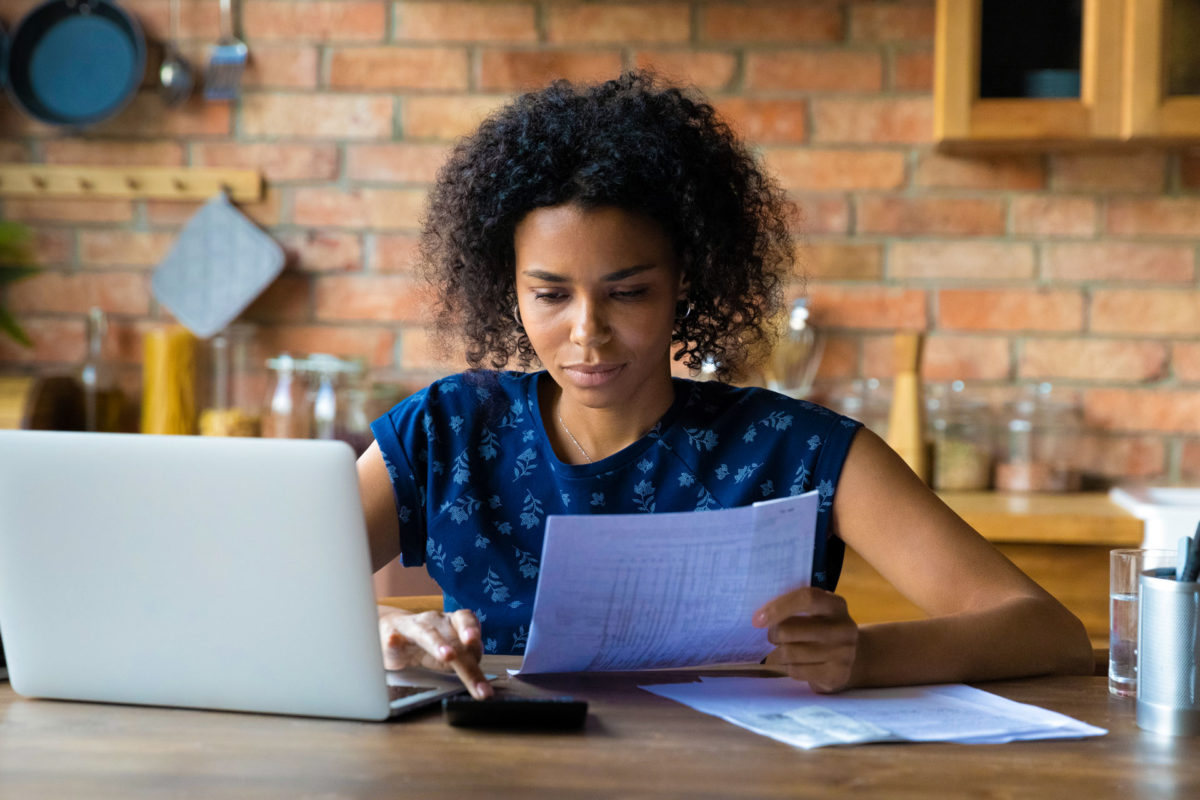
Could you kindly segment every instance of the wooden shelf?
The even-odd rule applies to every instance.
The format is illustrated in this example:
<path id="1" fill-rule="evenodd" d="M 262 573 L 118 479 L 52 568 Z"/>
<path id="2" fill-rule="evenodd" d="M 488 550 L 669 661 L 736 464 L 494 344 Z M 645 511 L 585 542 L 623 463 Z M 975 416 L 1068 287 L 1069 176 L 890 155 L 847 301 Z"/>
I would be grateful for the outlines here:
<path id="1" fill-rule="evenodd" d="M 1112 502 L 1102 493 L 1069 493 L 1065 494 L 978 492 L 946 492 L 940 494 L 941 499 L 986 538 L 994 542 L 1044 544 L 1093 545 L 1112 547 L 1141 547 L 1143 533 L 1143 522 Z"/>

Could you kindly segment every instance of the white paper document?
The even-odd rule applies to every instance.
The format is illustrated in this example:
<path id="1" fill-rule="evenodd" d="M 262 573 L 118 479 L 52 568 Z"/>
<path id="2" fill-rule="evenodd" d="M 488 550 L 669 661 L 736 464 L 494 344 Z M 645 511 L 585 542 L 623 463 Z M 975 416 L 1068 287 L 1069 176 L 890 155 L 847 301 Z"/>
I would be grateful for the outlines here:
<path id="1" fill-rule="evenodd" d="M 772 649 L 765 630 L 751 626 L 752 612 L 777 595 L 810 584 L 818 497 L 816 491 L 733 509 L 698 512 L 622 515 L 551 515 L 547 520 L 540 574 L 527 648 L 518 674 L 663 668 L 760 660 Z"/>
<path id="2" fill-rule="evenodd" d="M 785 678 L 704 677 L 697 683 L 647 685 L 640 688 L 787 744 L 803 748 L 888 741 L 943 742 L 989 744 L 1038 739 L 1077 738 L 1104 735 L 1107 731 L 1052 711 L 1013 701 L 961 684 L 858 690 L 832 695 L 816 694 L 804 683 Z"/>

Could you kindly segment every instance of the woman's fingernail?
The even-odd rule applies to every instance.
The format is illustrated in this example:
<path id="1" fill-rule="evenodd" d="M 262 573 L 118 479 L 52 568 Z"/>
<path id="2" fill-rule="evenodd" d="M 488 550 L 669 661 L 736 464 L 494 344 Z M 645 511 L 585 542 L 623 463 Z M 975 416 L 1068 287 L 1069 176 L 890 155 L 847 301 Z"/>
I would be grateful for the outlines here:
<path id="1" fill-rule="evenodd" d="M 752 624 L 758 627 L 762 627 L 766 625 L 767 617 L 766 613 L 760 610 L 753 615 Z"/>
<path id="2" fill-rule="evenodd" d="M 451 647 L 443 645 L 439 649 L 438 653 L 440 658 L 444 660 L 448 660 L 452 657 L 453 653 L 453 649 Z"/>
<path id="3" fill-rule="evenodd" d="M 476 692 L 479 698 L 487 698 L 492 696 L 493 692 L 491 685 L 486 682 L 481 682 L 476 685 Z"/>

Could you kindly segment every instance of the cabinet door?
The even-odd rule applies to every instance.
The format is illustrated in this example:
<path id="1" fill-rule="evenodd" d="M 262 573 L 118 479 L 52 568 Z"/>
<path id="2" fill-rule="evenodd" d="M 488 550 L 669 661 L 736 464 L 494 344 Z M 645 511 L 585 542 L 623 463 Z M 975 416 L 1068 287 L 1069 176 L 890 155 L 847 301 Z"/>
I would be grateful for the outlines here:
<path id="1" fill-rule="evenodd" d="M 1124 0 L 1084 0 L 1077 4 L 1072 30 L 1052 31 L 1046 27 L 1051 23 L 1062 28 L 1064 16 L 1043 16 L 1045 10 L 1069 7 L 1071 3 L 1015 3 L 1010 0 L 939 0 L 937 10 L 934 135 L 942 144 L 971 143 L 1045 143 L 1119 139 L 1121 134 Z M 1078 89 L 1061 91 L 1062 97 L 1036 96 L 1053 93 L 1053 82 L 1038 79 L 1060 79 L 1072 71 L 1078 72 Z M 1024 71 L 1025 84 L 1013 86 L 1000 71 Z"/>
<path id="2" fill-rule="evenodd" d="M 1126 75 L 1123 134 L 1129 138 L 1184 139 L 1200 137 L 1200 32 L 1200 0 L 1128 0 L 1128 52 L 1129 68 Z"/>

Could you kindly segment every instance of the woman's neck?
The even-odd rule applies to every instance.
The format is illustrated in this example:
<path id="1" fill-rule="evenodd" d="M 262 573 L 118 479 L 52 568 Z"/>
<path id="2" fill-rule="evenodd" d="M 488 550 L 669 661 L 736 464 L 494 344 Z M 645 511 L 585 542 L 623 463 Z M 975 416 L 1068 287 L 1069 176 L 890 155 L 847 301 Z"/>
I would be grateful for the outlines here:
<path id="1" fill-rule="evenodd" d="M 572 402 L 551 379 L 544 382 L 545 394 L 539 400 L 543 413 L 543 421 L 553 447 L 560 459 L 568 463 L 587 463 L 601 460 L 639 441 L 667 413 L 674 401 L 674 386 L 668 375 L 661 386 L 639 394 L 637 403 L 625 403 L 618 406 L 593 408 Z"/>

